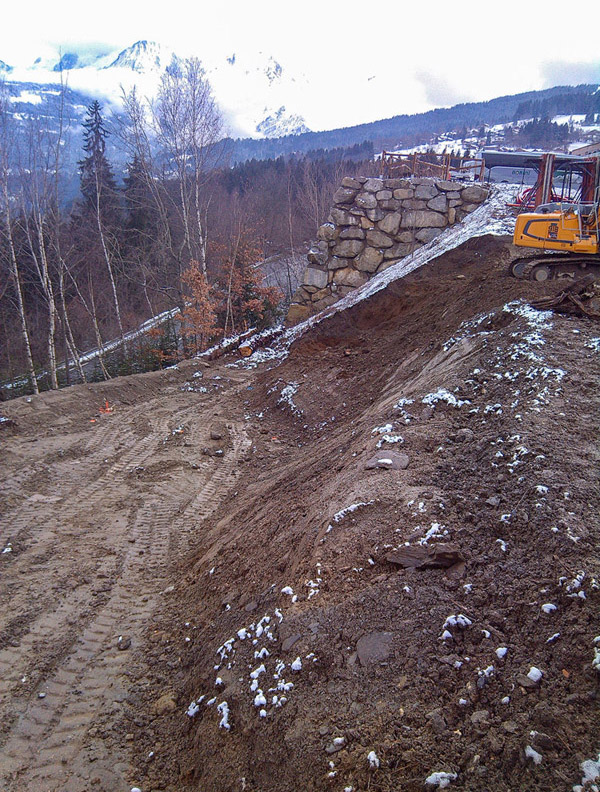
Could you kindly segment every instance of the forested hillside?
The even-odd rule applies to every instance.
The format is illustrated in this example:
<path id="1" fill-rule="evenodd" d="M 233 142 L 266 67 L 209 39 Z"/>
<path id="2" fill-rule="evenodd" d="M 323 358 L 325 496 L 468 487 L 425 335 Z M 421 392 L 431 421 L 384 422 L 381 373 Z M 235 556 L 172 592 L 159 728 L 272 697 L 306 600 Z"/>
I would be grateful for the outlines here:
<path id="1" fill-rule="evenodd" d="M 97 100 L 88 107 L 83 123 L 83 147 L 74 151 L 65 132 L 64 103 L 57 96 L 47 110 L 54 118 L 15 118 L 8 94 L 3 94 L 0 109 L 0 324 L 3 340 L 0 350 L 0 382 L 20 378 L 25 390 L 58 386 L 61 382 L 95 378 L 159 367 L 223 335 L 274 322 L 280 301 L 290 296 L 292 279 L 283 271 L 279 290 L 262 283 L 262 271 L 254 265 L 273 253 L 298 250 L 328 214 L 331 195 L 342 175 L 359 170 L 361 159 L 373 160 L 371 145 L 265 162 L 249 162 L 230 168 L 222 154 L 220 113 L 198 61 L 188 60 L 182 70 L 164 75 L 156 102 L 151 107 L 133 92 L 126 98 L 123 118 L 109 125 Z M 146 319 L 177 305 L 182 313 L 178 319 L 120 347 L 118 355 L 108 355 L 107 341 L 124 336 Z M 92 348 L 100 350 L 91 369 L 80 366 L 80 353 Z M 126 162 L 124 172 L 110 160 L 116 150 Z M 73 162 L 77 162 L 77 198 L 72 200 Z M 2 389 L 4 396 L 17 394 L 21 388 Z M 350 159 L 342 168 L 340 162 L 347 154 Z"/>

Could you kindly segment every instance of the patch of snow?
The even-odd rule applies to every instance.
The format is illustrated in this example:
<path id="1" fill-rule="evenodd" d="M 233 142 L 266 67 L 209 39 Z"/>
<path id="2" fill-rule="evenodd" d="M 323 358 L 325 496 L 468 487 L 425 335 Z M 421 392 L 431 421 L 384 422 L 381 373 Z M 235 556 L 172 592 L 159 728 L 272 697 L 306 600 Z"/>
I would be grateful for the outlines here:
<path id="1" fill-rule="evenodd" d="M 302 658 L 298 657 L 292 662 L 291 667 L 291 669 L 296 672 L 300 671 L 302 668 L 302 664 L 301 659 Z"/>
<path id="2" fill-rule="evenodd" d="M 380 761 L 375 751 L 373 750 L 368 753 L 367 758 L 370 768 L 375 769 L 380 768 Z"/>
<path id="3" fill-rule="evenodd" d="M 503 659 L 506 655 L 508 650 L 506 647 L 498 647 L 495 651 L 496 654 L 499 659 Z"/>
<path id="4" fill-rule="evenodd" d="M 544 603 L 541 607 L 541 609 L 544 613 L 548 614 L 552 612 L 557 610 L 557 606 L 552 603 Z"/>
<path id="5" fill-rule="evenodd" d="M 224 701 L 217 705 L 217 709 L 220 713 L 222 717 L 219 723 L 219 728 L 223 728 L 226 730 L 230 730 L 231 726 L 229 722 L 229 715 L 230 713 L 227 701 Z"/>
<path id="6" fill-rule="evenodd" d="M 446 403 L 454 407 L 459 408 L 466 404 L 470 404 L 470 400 L 461 400 L 457 398 L 445 388 L 439 388 L 438 391 L 427 394 L 422 398 L 422 403 L 432 406 L 441 401 Z"/>
<path id="7" fill-rule="evenodd" d="M 535 765 L 541 764 L 543 758 L 541 754 L 536 751 L 528 744 L 525 749 L 525 756 L 533 761 Z"/>
<path id="8" fill-rule="evenodd" d="M 438 789 L 443 789 L 449 786 L 450 783 L 457 778 L 457 774 L 443 771 L 437 771 L 430 774 L 425 780 L 425 785 L 433 786 L 437 786 Z"/>

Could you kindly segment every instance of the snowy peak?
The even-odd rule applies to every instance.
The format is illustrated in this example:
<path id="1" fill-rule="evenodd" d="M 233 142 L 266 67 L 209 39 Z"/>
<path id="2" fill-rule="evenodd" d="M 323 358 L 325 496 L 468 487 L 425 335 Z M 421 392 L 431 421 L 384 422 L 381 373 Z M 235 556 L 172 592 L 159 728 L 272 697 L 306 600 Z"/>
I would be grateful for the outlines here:
<path id="1" fill-rule="evenodd" d="M 268 138 L 274 138 L 289 135 L 300 134 L 311 131 L 306 125 L 304 118 L 300 115 L 287 112 L 285 106 L 281 106 L 276 112 L 270 115 L 266 115 L 264 119 L 256 125 L 256 132 L 262 136 Z M 265 113 L 269 112 L 265 107 Z"/>
<path id="2" fill-rule="evenodd" d="M 81 67 L 79 61 L 79 57 L 77 53 L 65 53 L 60 59 L 53 67 L 53 71 L 58 72 L 69 70 L 74 68 Z"/>
<path id="3" fill-rule="evenodd" d="M 5 63 L 4 61 L 0 60 L 0 74 L 7 74 L 13 71 L 13 67 Z"/>
<path id="4" fill-rule="evenodd" d="M 172 52 L 167 50 L 157 43 L 144 40 L 140 40 L 129 47 L 121 51 L 115 60 L 104 68 L 124 68 L 132 70 L 138 73 L 158 73 L 164 71 L 169 65 L 173 57 Z"/>

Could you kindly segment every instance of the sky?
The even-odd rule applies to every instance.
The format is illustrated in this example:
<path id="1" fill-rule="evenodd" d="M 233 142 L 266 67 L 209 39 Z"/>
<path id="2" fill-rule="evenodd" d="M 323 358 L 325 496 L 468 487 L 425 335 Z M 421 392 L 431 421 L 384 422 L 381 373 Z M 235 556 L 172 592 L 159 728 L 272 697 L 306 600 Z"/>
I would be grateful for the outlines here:
<path id="1" fill-rule="evenodd" d="M 90 49 L 100 52 L 122 49 L 141 39 L 157 41 L 183 56 L 195 55 L 207 64 L 220 62 L 234 53 L 250 62 L 260 53 L 273 56 L 294 79 L 288 86 L 288 110 L 301 113 L 312 129 L 334 128 L 444 106 L 557 85 L 600 81 L 600 3 L 587 3 L 585 11 L 572 14 L 564 3 L 504 0 L 503 4 L 464 2 L 456 4 L 434 0 L 424 3 L 383 0 L 370 4 L 362 0 L 302 0 L 292 3 L 281 0 L 227 0 L 191 3 L 174 0 L 156 6 L 137 0 L 106 0 L 101 4 L 86 4 L 78 0 L 30 0 L 25 4 L 12 3 L 4 9 L 0 40 L 0 59 L 15 67 L 29 66 L 37 57 L 52 58 L 57 50 Z"/>

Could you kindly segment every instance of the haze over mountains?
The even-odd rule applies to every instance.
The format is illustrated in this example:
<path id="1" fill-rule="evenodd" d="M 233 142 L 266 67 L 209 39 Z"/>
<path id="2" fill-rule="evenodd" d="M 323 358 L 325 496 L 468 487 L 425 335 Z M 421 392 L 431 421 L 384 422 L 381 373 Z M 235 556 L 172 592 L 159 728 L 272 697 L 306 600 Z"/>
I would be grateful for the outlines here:
<path id="1" fill-rule="evenodd" d="M 224 113 L 228 133 L 234 137 L 274 137 L 308 131 L 308 127 L 299 111 L 299 97 L 308 87 L 303 75 L 291 75 L 270 55 L 258 51 L 253 58 L 235 52 L 215 62 L 203 64 L 216 97 Z M 0 75 L 12 83 L 22 83 L 25 95 L 21 101 L 26 101 L 28 93 L 38 93 L 34 85 L 40 86 L 39 91 L 47 94 L 50 86 L 63 79 L 73 91 L 102 99 L 116 109 L 119 105 L 122 92 L 136 85 L 141 95 L 154 96 L 163 71 L 176 66 L 182 58 L 167 46 L 142 40 L 121 51 L 103 52 L 84 50 L 55 51 L 38 58 L 28 67 L 17 68 L 0 60 Z M 32 104 L 36 104 L 36 100 L 29 97 Z"/>

